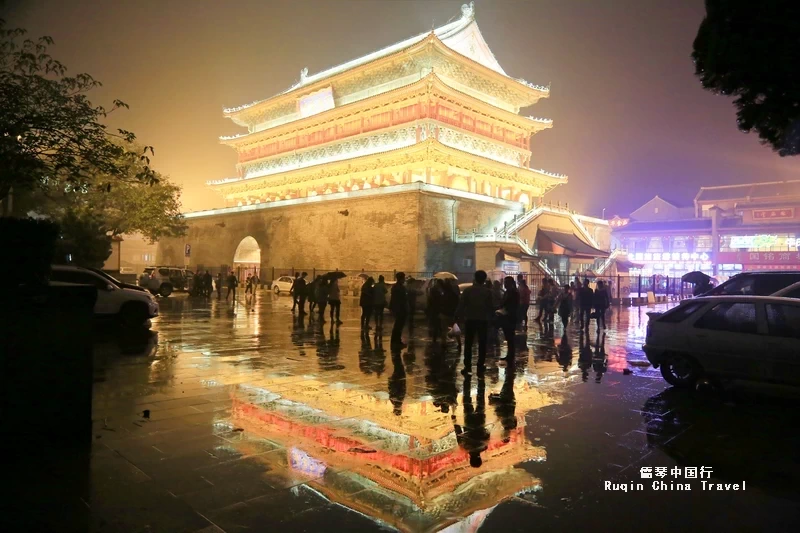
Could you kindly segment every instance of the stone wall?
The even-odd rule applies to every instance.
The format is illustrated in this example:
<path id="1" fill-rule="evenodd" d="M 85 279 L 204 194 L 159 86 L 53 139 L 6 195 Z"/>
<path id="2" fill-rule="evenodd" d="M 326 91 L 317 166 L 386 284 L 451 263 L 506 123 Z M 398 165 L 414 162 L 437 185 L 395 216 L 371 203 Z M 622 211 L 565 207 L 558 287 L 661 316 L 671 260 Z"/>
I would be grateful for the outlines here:
<path id="1" fill-rule="evenodd" d="M 354 270 L 379 271 L 404 270 L 409 272 L 455 270 L 457 257 L 452 239 L 454 225 L 461 231 L 488 231 L 503 217 L 512 217 L 514 204 L 448 196 L 445 188 L 426 186 L 397 191 L 383 190 L 362 191 L 339 198 L 311 198 L 289 205 L 256 206 L 249 210 L 228 209 L 205 216 L 188 218 L 188 234 L 183 238 L 162 240 L 159 244 L 157 258 L 158 264 L 183 265 L 184 244 L 191 244 L 191 256 L 188 261 L 189 266 L 217 267 L 232 264 L 236 248 L 245 237 L 254 237 L 261 249 L 261 269 L 281 269 Z"/>

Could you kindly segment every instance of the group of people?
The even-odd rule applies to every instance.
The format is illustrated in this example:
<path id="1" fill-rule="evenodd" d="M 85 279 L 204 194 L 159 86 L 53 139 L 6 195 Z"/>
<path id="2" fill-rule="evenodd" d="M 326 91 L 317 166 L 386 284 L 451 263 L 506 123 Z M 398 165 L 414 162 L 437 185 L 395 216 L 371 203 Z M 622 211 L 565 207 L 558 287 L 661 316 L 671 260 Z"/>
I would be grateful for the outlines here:
<path id="1" fill-rule="evenodd" d="M 292 313 L 299 309 L 299 315 L 307 314 L 305 310 L 306 300 L 309 304 L 308 311 L 312 316 L 317 313 L 320 323 L 324 323 L 326 309 L 330 307 L 330 321 L 339 325 L 343 324 L 340 319 L 341 309 L 341 290 L 338 283 L 339 277 L 319 274 L 311 283 L 307 282 L 308 272 L 296 273 L 290 291 L 293 300 Z"/>
<path id="2" fill-rule="evenodd" d="M 538 313 L 535 319 L 537 321 L 554 322 L 554 314 L 558 314 L 565 328 L 569 325 L 570 319 L 578 318 L 581 328 L 588 328 L 591 319 L 595 317 L 599 329 L 607 330 L 605 318 L 610 305 L 610 297 L 608 289 L 604 281 L 599 279 L 596 283 L 596 289 L 592 289 L 587 278 L 581 283 L 577 274 L 574 280 L 563 287 L 559 287 L 557 282 L 550 278 L 545 278 L 537 297 Z"/>
<path id="3" fill-rule="evenodd" d="M 215 288 L 217 293 L 217 299 L 221 299 L 224 291 L 226 302 L 232 295 L 235 302 L 236 299 L 236 290 L 240 283 L 238 278 L 234 272 L 230 271 L 226 276 L 221 272 L 218 273 L 215 280 L 211 273 L 207 270 L 203 273 L 198 269 L 193 278 L 192 295 L 210 298 Z M 256 274 L 247 275 L 245 294 L 254 294 L 260 280 Z"/>

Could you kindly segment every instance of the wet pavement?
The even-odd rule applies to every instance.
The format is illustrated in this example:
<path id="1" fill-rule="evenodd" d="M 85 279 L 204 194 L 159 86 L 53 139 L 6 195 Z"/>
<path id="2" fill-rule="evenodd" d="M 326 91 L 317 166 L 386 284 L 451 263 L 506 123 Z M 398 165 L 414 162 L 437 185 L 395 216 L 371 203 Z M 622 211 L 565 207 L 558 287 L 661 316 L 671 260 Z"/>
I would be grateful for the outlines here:
<path id="1" fill-rule="evenodd" d="M 356 300 L 344 298 L 341 327 L 293 318 L 290 299 L 263 292 L 249 303 L 204 302 L 179 295 L 161 300 L 161 315 L 146 336 L 98 341 L 94 353 L 93 438 L 89 492 L 79 496 L 89 509 L 92 531 L 451 531 L 610 530 L 793 530 L 799 516 L 800 418 L 794 393 L 745 389 L 722 393 L 689 393 L 669 388 L 641 351 L 649 308 L 613 308 L 606 333 L 584 335 L 571 326 L 565 339 L 560 324 L 552 330 L 534 324 L 518 336 L 516 364 L 498 362 L 506 347 L 490 346 L 485 377 L 463 377 L 461 358 L 453 341 L 444 349 L 431 342 L 421 314 L 408 346 L 396 354 L 389 349 L 390 318 L 384 326 L 384 336 L 361 336 Z"/>

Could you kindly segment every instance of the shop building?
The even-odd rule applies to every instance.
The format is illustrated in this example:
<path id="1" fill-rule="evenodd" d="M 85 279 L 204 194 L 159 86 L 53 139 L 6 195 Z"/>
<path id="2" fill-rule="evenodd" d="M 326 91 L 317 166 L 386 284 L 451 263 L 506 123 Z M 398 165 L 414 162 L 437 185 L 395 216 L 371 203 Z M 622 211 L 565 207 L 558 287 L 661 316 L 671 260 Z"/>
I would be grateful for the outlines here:
<path id="1" fill-rule="evenodd" d="M 718 278 L 725 278 L 743 271 L 764 270 L 800 270 L 800 180 L 711 187 L 701 187 L 691 206 L 679 206 L 657 196 L 625 218 L 616 216 L 609 221 L 612 231 L 612 248 L 626 250 L 630 259 L 643 266 L 635 272 L 647 276 L 659 275 L 673 277 L 691 271 L 700 270 Z"/>

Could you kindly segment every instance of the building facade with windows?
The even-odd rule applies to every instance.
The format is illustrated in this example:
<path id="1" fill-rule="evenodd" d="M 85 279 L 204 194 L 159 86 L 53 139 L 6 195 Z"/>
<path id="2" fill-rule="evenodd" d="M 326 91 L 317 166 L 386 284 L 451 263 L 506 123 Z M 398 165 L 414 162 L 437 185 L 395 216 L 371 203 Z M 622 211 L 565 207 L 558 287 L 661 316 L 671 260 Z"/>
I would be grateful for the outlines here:
<path id="1" fill-rule="evenodd" d="M 643 266 L 638 271 L 644 275 L 678 276 L 690 271 L 700 270 L 710 275 L 725 278 L 743 271 L 762 270 L 800 270 L 800 180 L 711 187 L 702 187 L 696 196 L 692 206 L 680 207 L 657 196 L 632 213 L 627 218 L 615 217 L 609 221 L 613 231 L 612 247 L 627 250 L 629 258 Z"/>

